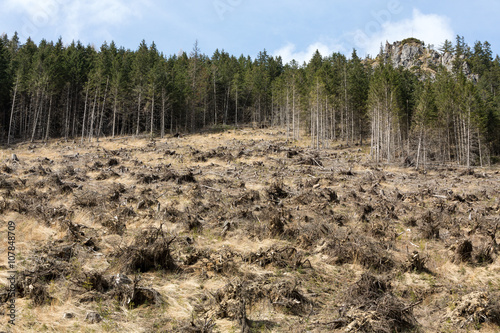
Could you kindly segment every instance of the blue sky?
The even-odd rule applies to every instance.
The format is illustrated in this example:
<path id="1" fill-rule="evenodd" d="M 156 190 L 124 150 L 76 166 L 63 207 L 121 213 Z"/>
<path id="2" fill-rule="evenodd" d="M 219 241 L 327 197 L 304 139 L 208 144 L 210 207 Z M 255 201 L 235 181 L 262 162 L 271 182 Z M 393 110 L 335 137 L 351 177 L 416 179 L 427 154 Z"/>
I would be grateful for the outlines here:
<path id="1" fill-rule="evenodd" d="M 500 53 L 500 36 L 498 32 L 500 9 L 500 1 L 494 0 L 446 0 L 442 1 L 418 0 L 353 0 L 347 1 L 305 0 L 164 0 L 0 0 L 0 33 L 7 33 L 9 37 L 17 30 L 23 42 L 29 35 L 36 43 L 43 39 L 56 40 L 61 36 L 66 44 L 74 40 L 99 46 L 104 42 L 114 40 L 117 45 L 135 50 L 143 38 L 149 45 L 153 40 L 160 51 L 168 55 L 177 53 L 181 50 L 189 52 L 197 39 L 201 51 L 211 57 L 216 48 L 223 49 L 233 55 L 249 55 L 253 58 L 265 48 L 271 55 L 281 55 L 286 63 L 294 58 L 301 63 L 308 60 L 317 48 L 324 56 L 333 52 L 340 52 L 349 55 L 355 47 L 361 56 L 377 54 L 381 43 L 390 42 L 412 36 L 439 47 L 446 38 L 454 41 L 456 34 L 464 36 L 467 43 L 472 46 L 476 40 L 491 42 L 494 55 Z"/>

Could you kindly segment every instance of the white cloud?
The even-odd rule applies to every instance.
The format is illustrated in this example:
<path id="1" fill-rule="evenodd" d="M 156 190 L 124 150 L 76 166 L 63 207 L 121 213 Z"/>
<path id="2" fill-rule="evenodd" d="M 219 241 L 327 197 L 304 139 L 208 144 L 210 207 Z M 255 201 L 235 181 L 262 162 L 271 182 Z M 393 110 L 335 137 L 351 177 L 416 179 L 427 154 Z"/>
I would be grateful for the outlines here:
<path id="1" fill-rule="evenodd" d="M 348 36 L 354 41 L 355 47 L 370 55 L 375 56 L 379 53 L 381 42 L 384 46 L 386 41 L 391 42 L 398 41 L 412 36 L 421 40 L 428 44 L 432 44 L 437 47 L 443 43 L 446 39 L 453 40 L 455 35 L 451 26 L 451 21 L 448 17 L 435 14 L 425 14 L 414 8 L 412 18 L 394 22 L 390 21 L 375 24 L 375 21 L 367 23 L 364 30 L 359 29 Z"/>
<path id="2" fill-rule="evenodd" d="M 62 24 L 65 28 L 64 34 L 70 39 L 81 39 L 82 32 L 90 30 L 100 38 L 98 39 L 112 39 L 108 29 L 124 23 L 128 20 L 134 19 L 137 15 L 133 8 L 134 1 L 127 3 L 117 0 L 94 0 L 90 1 L 71 1 L 65 8 L 65 14 L 62 18 Z"/>
<path id="3" fill-rule="evenodd" d="M 284 64 L 288 63 L 293 60 L 297 61 L 300 66 L 305 62 L 309 62 L 313 56 L 317 49 L 323 57 L 328 56 L 343 49 L 340 45 L 328 45 L 325 43 L 317 42 L 310 45 L 304 50 L 297 50 L 296 45 L 292 43 L 289 43 L 280 49 L 273 52 L 273 56 L 281 56 Z"/>
<path id="4" fill-rule="evenodd" d="M 5 7 L 6 11 L 12 11 L 24 13 L 31 18 L 39 16 L 43 14 L 44 15 L 52 16 L 56 15 L 59 9 L 62 0 L 5 0 Z"/>
<path id="5" fill-rule="evenodd" d="M 46 28 L 63 36 L 64 40 L 68 42 L 73 39 L 100 37 L 110 39 L 111 35 L 109 31 L 110 28 L 119 26 L 131 20 L 140 18 L 141 9 L 147 6 L 150 1 L 137 0 L 23 0 L 5 0 L 5 7 L 7 11 L 21 14 L 22 23 L 19 32 L 22 37 L 26 38 L 30 36 L 36 39 L 43 37 Z M 93 34 L 99 36 L 89 36 L 89 31 Z"/>
<path id="6" fill-rule="evenodd" d="M 395 21 L 391 21 L 391 13 L 386 16 L 387 21 L 382 22 L 379 17 L 367 23 L 364 29 L 360 29 L 346 34 L 342 37 L 342 44 L 339 41 L 333 40 L 326 42 L 316 42 L 308 46 L 306 49 L 298 50 L 295 44 L 289 43 L 274 52 L 273 55 L 279 55 L 283 58 L 283 62 L 287 63 L 294 59 L 301 65 L 304 61 L 308 63 L 317 49 L 324 56 L 330 55 L 334 52 L 343 52 L 348 58 L 353 47 L 358 50 L 358 54 L 362 57 L 366 55 L 376 56 L 380 50 L 380 44 L 385 45 L 386 41 L 390 42 L 399 41 L 412 36 L 421 40 L 428 44 L 433 44 L 436 48 L 442 44 L 446 39 L 454 40 L 455 35 L 451 26 L 451 21 L 448 17 L 435 14 L 424 14 L 417 9 L 414 9 L 411 18 Z"/>

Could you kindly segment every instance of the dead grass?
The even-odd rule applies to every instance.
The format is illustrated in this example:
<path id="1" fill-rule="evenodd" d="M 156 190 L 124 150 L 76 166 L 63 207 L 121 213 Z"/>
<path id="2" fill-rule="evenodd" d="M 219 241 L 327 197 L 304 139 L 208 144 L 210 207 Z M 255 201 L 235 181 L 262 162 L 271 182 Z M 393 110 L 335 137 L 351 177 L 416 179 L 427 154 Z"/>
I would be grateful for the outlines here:
<path id="1" fill-rule="evenodd" d="M 320 151 L 309 148 L 309 137 L 286 144 L 284 133 L 278 129 L 253 130 L 249 128 L 155 140 L 132 138 L 101 139 L 99 143 L 51 141 L 46 144 L 20 144 L 12 150 L 0 151 L 0 233 L 6 234 L 6 221 L 16 221 L 17 268 L 19 273 L 18 331 L 201 332 L 262 331 L 267 332 L 380 331 L 468 331 L 493 332 L 499 328 L 496 298 L 500 289 L 498 228 L 500 177 L 498 169 L 483 169 L 467 175 L 448 168 L 430 169 L 426 174 L 394 165 L 376 167 L 369 159 L 365 147 L 346 147 L 336 143 Z M 6 285 L 4 273 L 7 262 L 5 237 L 0 237 L 0 284 Z M 85 318 L 89 312 L 97 312 L 103 321 L 90 324 Z M 116 282 L 125 273 L 131 283 Z M 19 162 L 10 161 L 12 152 L 18 156 Z M 0 301 L 8 298 L 0 289 Z M 63 318 L 64 313 L 73 313 L 73 318 Z"/>

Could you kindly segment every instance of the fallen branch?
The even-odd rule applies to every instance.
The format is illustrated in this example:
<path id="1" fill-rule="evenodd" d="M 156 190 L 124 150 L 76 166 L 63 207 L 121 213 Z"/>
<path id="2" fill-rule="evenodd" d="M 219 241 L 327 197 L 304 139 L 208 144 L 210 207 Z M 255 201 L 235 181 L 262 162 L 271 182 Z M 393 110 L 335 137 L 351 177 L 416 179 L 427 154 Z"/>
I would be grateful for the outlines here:
<path id="1" fill-rule="evenodd" d="M 402 310 L 404 312 L 409 310 L 422 303 L 423 301 L 424 300 L 420 300 L 418 301 L 413 303 L 409 305 Z"/>
<path id="2" fill-rule="evenodd" d="M 318 161 L 313 158 L 311 158 L 313 162 L 317 164 L 319 167 L 323 168 L 323 167 Z"/>
<path id="3" fill-rule="evenodd" d="M 214 188 L 209 186 L 203 185 L 201 185 L 201 186 L 213 191 L 221 193 L 219 192 L 222 192 L 222 190 Z"/>

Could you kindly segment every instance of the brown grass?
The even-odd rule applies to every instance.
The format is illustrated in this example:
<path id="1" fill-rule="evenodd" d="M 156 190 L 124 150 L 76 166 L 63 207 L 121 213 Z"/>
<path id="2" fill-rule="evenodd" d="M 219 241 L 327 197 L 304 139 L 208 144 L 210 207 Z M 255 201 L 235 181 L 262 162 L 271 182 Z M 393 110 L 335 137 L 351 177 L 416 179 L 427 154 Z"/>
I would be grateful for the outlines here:
<path id="1" fill-rule="evenodd" d="M 285 143 L 284 132 L 278 129 L 245 129 L 161 139 L 117 138 L 82 144 L 55 140 L 48 143 L 23 144 L 0 152 L 0 234 L 6 235 L 8 220 L 16 221 L 17 270 L 19 274 L 18 321 L 13 330 L 0 321 L 0 330 L 24 332 L 46 331 L 173 332 L 226 332 L 246 330 L 253 332 L 354 331 L 499 331 L 495 299 L 500 291 L 499 233 L 494 227 L 500 213 L 500 177 L 498 168 L 484 169 L 468 175 L 445 168 L 429 169 L 426 174 L 395 165 L 375 167 L 367 155 L 367 147 L 346 147 L 337 142 L 320 151 L 309 148 L 310 140 L 304 136 L 299 142 Z M 7 239 L 0 236 L 0 284 L 6 285 Z M 90 325 L 85 319 L 88 311 L 97 311 L 104 320 Z M 126 274 L 134 284 L 114 285 L 117 274 Z M 466 301 L 478 299 L 480 307 L 466 307 Z M 9 160 L 13 152 L 20 158 L 18 164 Z M 0 300 L 7 300 L 7 295 L 0 289 Z M 75 318 L 63 319 L 65 313 L 73 313 Z"/>

